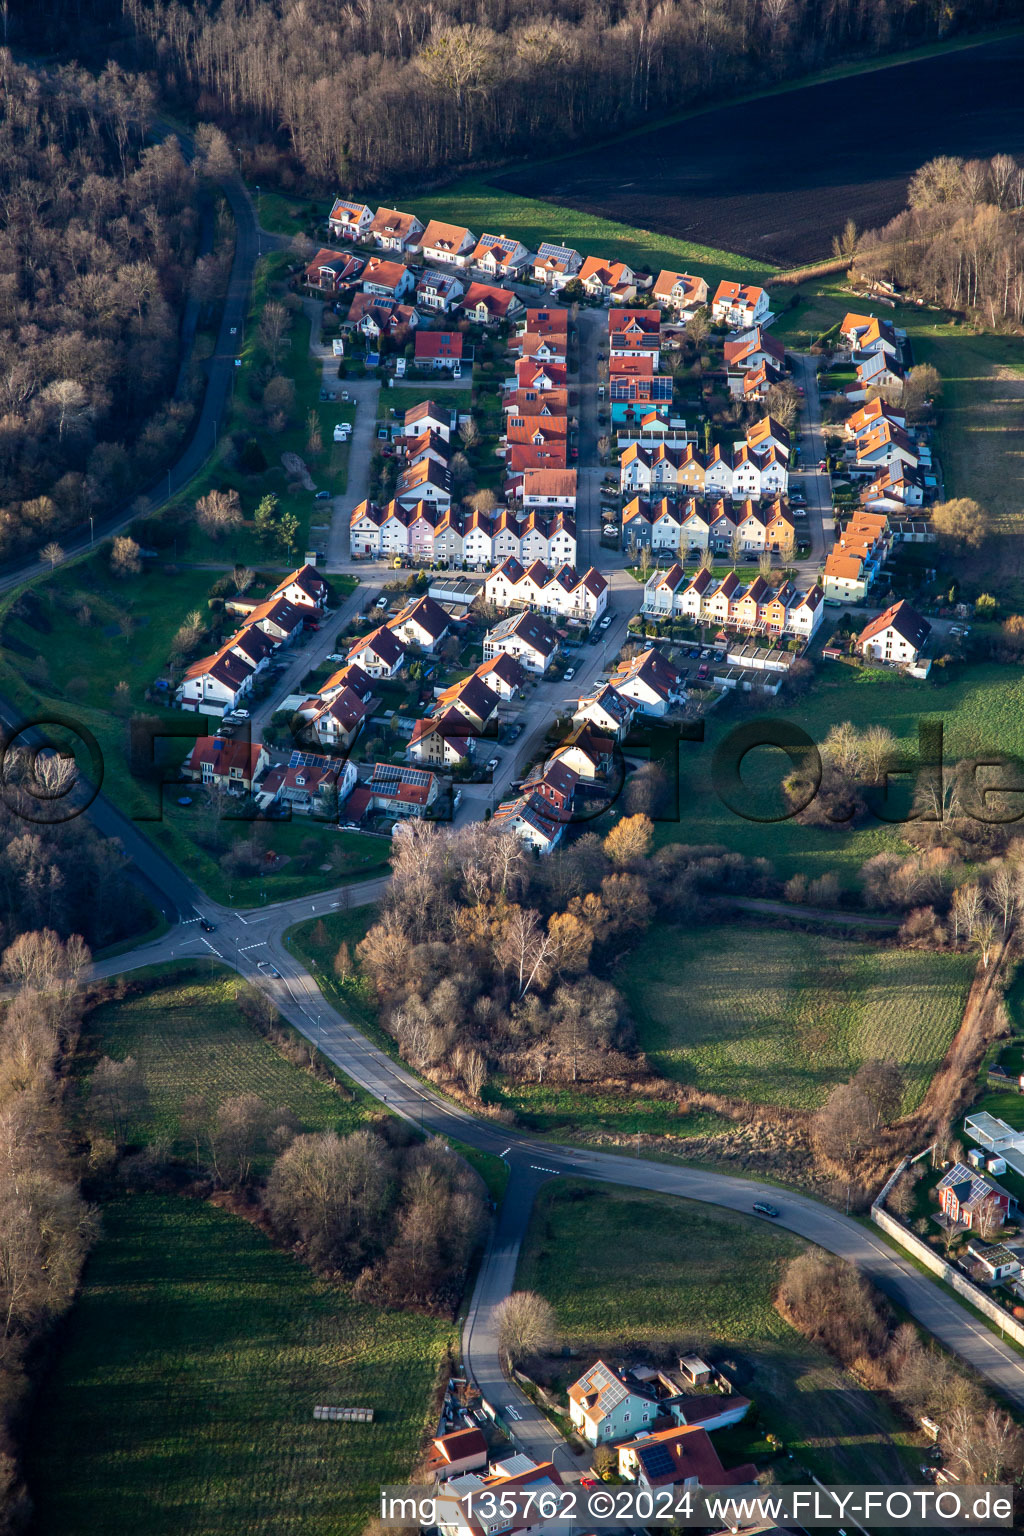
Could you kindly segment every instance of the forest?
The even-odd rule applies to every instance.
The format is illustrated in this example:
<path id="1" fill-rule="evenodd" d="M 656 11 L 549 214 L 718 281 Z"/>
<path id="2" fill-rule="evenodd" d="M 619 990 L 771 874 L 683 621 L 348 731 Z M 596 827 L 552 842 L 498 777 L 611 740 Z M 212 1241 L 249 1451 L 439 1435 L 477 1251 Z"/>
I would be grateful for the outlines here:
<path id="1" fill-rule="evenodd" d="M 841 57 L 868 56 L 945 37 L 964 24 L 977 28 L 1016 13 L 1012 0 L 959 0 L 935 9 L 911 0 L 585 0 L 443 0 L 429 4 L 379 0 L 345 8 L 324 0 L 124 0 L 124 11 L 135 33 L 137 67 L 156 70 L 168 91 L 249 143 L 253 178 L 347 189 L 398 186 L 524 155 L 554 155 L 582 141 L 785 77 L 796 77 Z"/>
<path id="2" fill-rule="evenodd" d="M 1021 208 L 1024 203 L 1024 167 L 1012 156 L 1000 153 L 989 160 L 970 160 L 944 155 L 925 163 L 909 182 L 908 207 L 885 227 L 865 233 L 856 243 L 852 272 L 858 280 L 883 280 L 938 307 L 973 314 L 981 324 L 993 330 L 1017 325 L 1024 311 L 1024 248 L 1021 237 Z"/>
<path id="3" fill-rule="evenodd" d="M 196 182 L 175 138 L 147 145 L 154 114 L 154 90 L 147 81 L 110 63 L 97 75 L 71 64 L 47 70 L 19 64 L 2 48 L 0 65 L 0 315 L 0 560 L 53 539 L 91 514 L 102 514 L 162 471 L 192 417 L 191 403 L 173 398 L 179 364 L 178 317 L 191 281 L 198 236 Z"/>

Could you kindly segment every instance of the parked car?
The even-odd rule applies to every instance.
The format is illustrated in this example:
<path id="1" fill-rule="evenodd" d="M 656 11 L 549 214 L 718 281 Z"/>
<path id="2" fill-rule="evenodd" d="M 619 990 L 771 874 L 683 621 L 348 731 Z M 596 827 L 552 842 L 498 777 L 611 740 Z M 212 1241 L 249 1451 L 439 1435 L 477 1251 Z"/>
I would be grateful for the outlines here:
<path id="1" fill-rule="evenodd" d="M 316 493 L 315 499 L 319 501 L 322 500 L 329 500 L 332 494 L 326 490 L 323 490 Z"/>
<path id="2" fill-rule="evenodd" d="M 567 682 L 573 679 L 575 675 L 575 667 L 570 667 L 565 672 L 562 679 Z"/>
<path id="3" fill-rule="evenodd" d="M 605 630 L 612 624 L 612 616 L 606 614 L 601 620 L 599 626 L 600 630 Z"/>
<path id="4" fill-rule="evenodd" d="M 235 719 L 242 721 L 250 719 L 250 711 L 243 709 L 237 709 L 235 712 Z"/>
<path id="5" fill-rule="evenodd" d="M 378 598 L 375 604 L 375 607 L 382 610 L 387 608 L 389 604 L 389 600 L 386 596 L 382 596 Z"/>
<path id="6" fill-rule="evenodd" d="M 705 680 L 709 674 L 709 669 L 707 663 L 701 663 L 697 671 L 697 676 L 698 680 Z"/>
<path id="7" fill-rule="evenodd" d="M 487 769 L 492 772 L 499 766 L 499 757 L 492 757 L 487 764 Z"/>

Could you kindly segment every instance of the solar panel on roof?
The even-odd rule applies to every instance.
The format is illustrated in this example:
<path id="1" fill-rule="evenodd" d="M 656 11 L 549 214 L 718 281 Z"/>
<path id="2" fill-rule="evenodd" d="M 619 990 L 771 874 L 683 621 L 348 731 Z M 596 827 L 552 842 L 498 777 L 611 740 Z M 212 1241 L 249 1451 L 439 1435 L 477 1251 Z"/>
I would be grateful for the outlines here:
<path id="1" fill-rule="evenodd" d="M 330 766 L 332 760 L 321 754 L 297 750 L 294 750 L 289 759 L 288 767 L 321 767 Z"/>
<path id="2" fill-rule="evenodd" d="M 657 1443 L 648 1449 L 644 1448 L 642 1455 L 643 1464 L 648 1476 L 655 1477 L 670 1474 L 674 1471 L 674 1464 L 670 1452 L 664 1444 Z"/>

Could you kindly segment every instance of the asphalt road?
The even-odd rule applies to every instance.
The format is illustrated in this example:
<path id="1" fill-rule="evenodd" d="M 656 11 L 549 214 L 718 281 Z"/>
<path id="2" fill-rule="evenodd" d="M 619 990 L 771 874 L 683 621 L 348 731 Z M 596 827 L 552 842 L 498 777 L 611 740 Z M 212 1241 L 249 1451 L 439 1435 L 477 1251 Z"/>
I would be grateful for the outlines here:
<path id="1" fill-rule="evenodd" d="M 488 1398 L 513 1411 L 514 1432 L 527 1451 L 556 1458 L 568 1471 L 575 1461 L 547 1423 L 522 1394 L 504 1381 L 497 1354 L 495 1308 L 510 1289 L 536 1191 L 547 1179 L 569 1175 L 659 1191 L 747 1212 L 766 1189 L 762 1184 L 717 1173 L 592 1150 L 556 1147 L 495 1125 L 444 1099 L 367 1039 L 322 996 L 315 979 L 291 954 L 283 941 L 286 930 L 303 919 L 378 899 L 387 885 L 384 877 L 242 914 L 213 903 L 157 849 L 143 831 L 100 794 L 87 811 L 103 835 L 120 839 L 133 873 L 153 894 L 172 925 L 162 939 L 93 967 L 93 978 L 116 975 L 153 963 L 211 954 L 269 993 L 285 1017 L 364 1090 L 421 1128 L 504 1158 L 511 1172 L 508 1192 L 474 1290 L 464 1337 L 466 1363 Z M 1024 1360 L 962 1306 L 890 1249 L 874 1230 L 801 1194 L 771 1191 L 780 1212 L 779 1224 L 847 1259 L 1018 1406 L 1024 1407 Z M 195 435 L 171 473 L 171 488 L 185 484 L 205 459 L 227 400 L 236 348 L 232 330 L 241 326 L 260 240 L 250 201 L 241 184 L 232 180 L 224 185 L 238 225 L 235 256 L 221 330 Z M 619 577 L 611 598 L 617 621 L 608 638 L 613 646 L 621 640 L 618 628 L 639 597 L 639 587 L 627 588 Z M 589 658 L 585 647 L 576 682 L 586 688 L 606 662 L 606 645 Z M 0 576 L 0 587 L 13 585 L 38 569 L 34 562 L 25 562 Z M 96 529 L 106 535 L 130 519 L 130 510 L 122 508 Z M 0 719 L 9 731 L 20 723 L 14 711 L 0 702 Z M 808 386 L 810 447 L 816 449 L 813 397 Z M 66 543 L 69 554 L 88 545 L 88 533 Z M 199 924 L 200 915 L 214 926 L 209 934 Z M 824 505 L 820 494 L 812 504 L 819 513 Z M 545 695 L 545 720 L 553 701 Z"/>
<path id="2" fill-rule="evenodd" d="M 811 541 L 810 561 L 816 565 L 821 564 L 832 546 L 834 525 L 830 477 L 817 468 L 825 453 L 820 400 L 815 357 L 797 352 L 794 356 L 794 381 L 804 388 L 803 411 L 800 425 L 803 431 L 802 456 L 803 471 L 801 485 L 806 498 L 807 532 Z"/>
<path id="3" fill-rule="evenodd" d="M 464 1334 L 465 1363 L 489 1400 L 515 1408 L 514 1433 L 528 1452 L 550 1456 L 553 1443 L 548 1424 L 521 1392 L 504 1381 L 497 1352 L 495 1309 L 510 1289 L 537 1188 L 551 1177 L 576 1176 L 680 1196 L 750 1213 L 754 1201 L 767 1195 L 780 1212 L 778 1223 L 857 1265 L 867 1277 L 1018 1407 L 1024 1408 L 1024 1358 L 892 1248 L 866 1223 L 846 1216 L 805 1195 L 729 1175 L 586 1148 L 559 1147 L 491 1123 L 441 1096 L 375 1045 L 336 1010 L 283 941 L 286 930 L 301 920 L 380 898 L 386 877 L 242 914 L 217 906 L 192 886 L 179 902 L 186 919 L 158 941 L 94 967 L 95 978 L 120 974 L 146 964 L 210 954 L 271 995 L 283 1016 L 353 1080 L 393 1111 L 423 1129 L 503 1158 L 511 1171 L 508 1193 L 476 1282 Z M 159 878 L 156 850 L 136 832 L 146 876 Z M 200 912 L 215 925 L 212 934 L 203 931 L 195 919 Z M 558 1465 L 575 1465 L 566 1449 Z M 190 883 L 175 871 L 178 890 Z"/>
<path id="4" fill-rule="evenodd" d="M 186 447 L 172 467 L 142 493 L 156 510 L 181 490 L 196 475 L 216 445 L 217 433 L 233 386 L 234 364 L 242 337 L 244 319 L 249 305 L 253 273 L 260 256 L 285 244 L 283 238 L 260 230 L 249 193 L 236 175 L 217 184 L 231 207 L 236 229 L 234 255 L 215 350 L 206 367 L 207 380 L 203 400 Z M 137 495 L 105 516 L 96 516 L 92 531 L 87 524 L 60 537 L 66 557 L 85 552 L 93 541 L 113 535 L 133 520 Z M 0 566 L 0 591 L 10 589 L 40 572 L 37 554 Z M 178 129 L 167 129 L 175 132 L 189 153 L 188 138 Z"/>

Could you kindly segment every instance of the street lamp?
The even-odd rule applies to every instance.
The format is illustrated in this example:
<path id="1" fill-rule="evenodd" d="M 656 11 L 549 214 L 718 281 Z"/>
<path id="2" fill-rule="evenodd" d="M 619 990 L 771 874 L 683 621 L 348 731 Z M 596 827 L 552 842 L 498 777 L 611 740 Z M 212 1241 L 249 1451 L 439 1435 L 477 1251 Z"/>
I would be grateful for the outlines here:
<path id="1" fill-rule="evenodd" d="M 92 547 L 94 543 L 94 515 L 89 515 L 90 531 L 90 547 Z"/>

